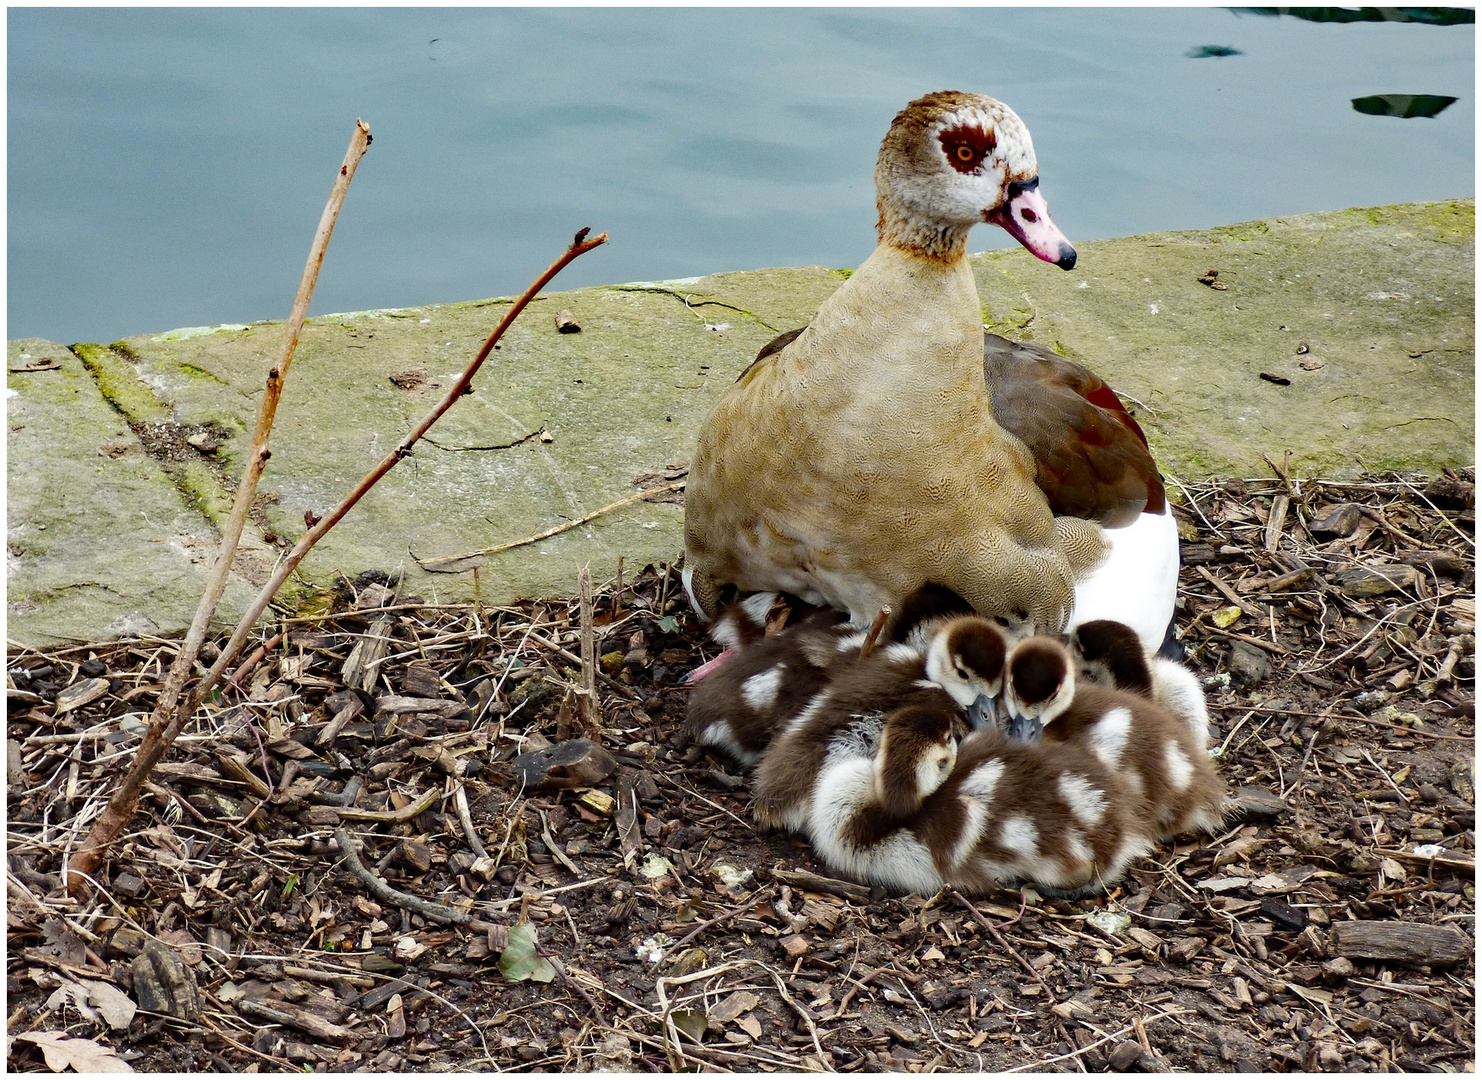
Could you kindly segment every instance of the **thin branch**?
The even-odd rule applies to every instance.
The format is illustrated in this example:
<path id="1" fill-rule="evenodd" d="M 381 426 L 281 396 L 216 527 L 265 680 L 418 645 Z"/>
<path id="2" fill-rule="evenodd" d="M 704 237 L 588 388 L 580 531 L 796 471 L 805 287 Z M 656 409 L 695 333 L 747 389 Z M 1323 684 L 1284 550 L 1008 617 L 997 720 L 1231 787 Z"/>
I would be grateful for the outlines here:
<path id="1" fill-rule="evenodd" d="M 473 378 L 511 324 L 544 286 L 574 259 L 607 242 L 606 232 L 587 240 L 587 229 L 582 229 L 566 251 L 516 300 L 499 324 L 491 333 L 477 355 L 432 411 L 333 509 L 308 531 L 280 561 L 272 576 L 251 604 L 219 658 L 193 691 L 192 698 L 198 703 L 219 679 L 227 664 L 240 652 L 256 620 L 301 561 L 325 534 L 346 515 L 375 484 L 401 460 L 410 455 L 412 446 L 467 392 Z"/>
<path id="2" fill-rule="evenodd" d="M 1139 1024 L 1151 1023 L 1163 1018 L 1187 1015 L 1188 1010 L 1173 1010 L 1155 1014 L 1142 1021 L 1140 1017 L 1136 1023 L 1127 1025 L 1115 1032 L 1068 1053 L 1030 1063 L 1020 1065 L 1004 1070 L 1005 1074 L 1034 1070 L 1038 1071 L 1058 1062 L 1079 1056 L 1090 1050 L 1120 1038 L 1130 1032 L 1134 1032 Z"/>
<path id="3" fill-rule="evenodd" d="M 600 707 L 597 697 L 595 676 L 597 665 L 594 620 L 593 585 L 589 566 L 583 566 L 579 574 L 579 613 L 580 622 L 581 694 L 578 699 L 579 720 L 584 736 L 596 739 L 600 738 L 602 722 Z"/>
<path id="4" fill-rule="evenodd" d="M 424 559 L 413 556 L 419 567 L 425 570 L 433 567 L 525 546 L 573 529 L 613 510 L 651 496 L 679 490 L 685 487 L 685 480 L 675 482 L 636 493 L 602 507 L 584 516 L 526 538 L 476 550 Z"/>
<path id="5" fill-rule="evenodd" d="M 467 391 L 474 375 L 515 319 L 546 284 L 572 260 L 606 242 L 606 232 L 588 240 L 588 229 L 581 229 L 565 252 L 516 300 L 472 362 L 439 403 L 343 501 L 307 531 L 297 544 L 280 560 L 272 576 L 253 600 L 215 663 L 186 696 L 175 713 L 161 739 L 139 751 L 130 770 L 77 853 L 69 861 L 68 868 L 90 872 L 101 862 L 104 851 L 132 817 L 144 782 L 169 745 L 242 650 L 258 618 L 309 551 L 395 464 L 410 454 L 412 445 Z M 73 887 L 81 889 L 80 879 Z"/>
<path id="6" fill-rule="evenodd" d="M 348 830 L 342 827 L 335 830 L 334 837 L 343 863 L 366 887 L 378 899 L 440 923 L 464 926 L 485 933 L 493 924 L 461 911 L 417 897 L 394 888 L 365 866 L 357 854 L 354 841 Z"/>
<path id="7" fill-rule="evenodd" d="M 983 916 L 961 893 L 954 890 L 951 895 L 962 906 L 967 909 L 992 936 L 998 944 L 1032 979 L 1043 987 L 1046 995 L 1053 1003 L 1056 999 L 1043 974 L 1030 965 L 1001 935 L 996 925 Z"/>
<path id="8" fill-rule="evenodd" d="M 454 789 L 454 803 L 467 845 L 477 858 L 482 859 L 488 858 L 487 850 L 483 846 L 474 826 L 463 782 L 459 780 Z"/>
<path id="9" fill-rule="evenodd" d="M 71 873 L 92 874 L 102 860 L 103 851 L 133 818 L 146 777 L 198 706 L 200 695 L 190 695 L 187 707 L 181 708 L 181 696 L 225 587 L 258 484 L 270 453 L 267 446 L 286 375 L 294 355 L 333 229 L 360 161 L 372 141 L 368 126 L 359 119 L 317 229 L 286 327 L 283 343 L 268 376 L 241 482 L 221 539 L 221 546 L 191 624 L 168 673 L 132 768 L 77 850 L 63 866 L 63 885 L 74 894 L 83 887 L 83 879 Z M 224 654 L 221 660 L 235 659 Z"/>

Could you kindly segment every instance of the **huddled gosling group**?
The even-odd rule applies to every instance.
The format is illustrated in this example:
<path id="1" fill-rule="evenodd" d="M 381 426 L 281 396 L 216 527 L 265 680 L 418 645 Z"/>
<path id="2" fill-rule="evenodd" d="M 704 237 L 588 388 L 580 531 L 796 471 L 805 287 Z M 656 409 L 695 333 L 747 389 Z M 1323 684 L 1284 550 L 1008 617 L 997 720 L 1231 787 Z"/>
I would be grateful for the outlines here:
<path id="1" fill-rule="evenodd" d="M 1207 754 L 1208 717 L 1199 684 L 1187 668 L 1149 655 L 1137 633 L 1125 624 L 1102 619 L 1077 626 L 1068 640 L 1026 634 L 980 616 L 952 591 L 928 585 L 906 598 L 875 640 L 830 609 L 803 609 L 773 633 L 766 632 L 778 596 L 762 592 L 720 610 L 711 633 L 731 654 L 693 688 L 686 727 L 692 741 L 722 749 L 754 770 L 755 818 L 760 825 L 786 828 L 809 838 L 820 857 L 835 870 L 893 889 L 929 895 L 946 886 L 973 894 L 1016 883 L 1032 883 L 1049 896 L 1080 896 L 1103 890 L 1158 842 L 1191 829 L 1216 830 L 1227 793 Z"/>

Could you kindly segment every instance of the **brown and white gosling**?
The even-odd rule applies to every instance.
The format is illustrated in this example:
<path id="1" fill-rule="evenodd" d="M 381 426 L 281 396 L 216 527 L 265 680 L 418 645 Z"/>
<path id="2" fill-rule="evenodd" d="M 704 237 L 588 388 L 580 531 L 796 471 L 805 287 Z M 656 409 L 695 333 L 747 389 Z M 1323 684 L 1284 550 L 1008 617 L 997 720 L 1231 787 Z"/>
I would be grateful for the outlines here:
<path id="1" fill-rule="evenodd" d="M 1063 644 L 1047 637 L 1033 637 L 1017 644 L 1006 662 L 1004 704 L 1010 717 L 1009 734 L 1020 739 L 1087 748 L 1147 799 L 1150 835 L 1160 840 L 1195 828 L 1212 832 L 1220 826 L 1226 789 L 1207 756 L 1204 739 L 1190 723 L 1149 697 L 1106 686 L 1076 682 L 1072 658 Z"/>
<path id="2" fill-rule="evenodd" d="M 691 674 L 692 689 L 684 732 L 692 743 L 719 747 L 744 764 L 754 764 L 781 722 L 799 713 L 847 662 L 858 658 L 868 633 L 848 626 L 842 613 L 790 600 L 794 618 L 781 631 L 768 636 L 765 626 L 779 599 L 779 593 L 757 593 L 721 608 L 709 633 L 727 651 Z M 973 611 L 966 601 L 950 590 L 929 583 L 910 593 L 881 629 L 879 648 L 894 648 L 898 659 L 925 655 L 936 632 L 950 619 Z M 992 698 L 987 696 L 979 706 L 980 724 L 993 716 Z"/>
<path id="3" fill-rule="evenodd" d="M 831 750 L 814 786 L 806 830 L 821 858 L 834 869 L 888 887 L 929 896 L 945 885 L 970 893 L 982 893 L 1016 881 L 1032 881 L 1046 893 L 1069 897 L 1099 891 L 1122 874 L 1130 862 L 1151 850 L 1152 840 L 1138 824 L 1149 816 L 1144 799 L 1093 753 L 1076 744 L 1028 743 L 1007 739 L 995 727 L 973 732 L 954 745 L 950 717 L 937 708 L 913 704 L 889 715 L 873 755 L 865 743 L 841 739 Z"/>
<path id="4" fill-rule="evenodd" d="M 775 592 L 755 593 L 720 610 L 710 629 L 711 636 L 733 654 L 692 687 L 684 731 L 692 743 L 719 747 L 743 764 L 754 765 L 781 721 L 800 712 L 829 681 L 828 667 L 851 650 L 857 651 L 865 635 L 848 626 L 842 613 L 826 608 L 812 608 L 771 636 L 766 634 L 766 619 L 779 598 Z"/>
<path id="5" fill-rule="evenodd" d="M 754 815 L 759 824 L 805 831 L 816 782 L 832 758 L 863 758 L 873 761 L 888 715 L 909 706 L 922 707 L 948 717 L 958 726 L 965 711 L 972 724 L 991 723 L 991 702 L 1001 690 L 1006 640 L 1000 628 L 985 619 L 970 615 L 949 620 L 932 637 L 925 656 L 906 642 L 895 642 L 868 655 L 839 662 L 827 685 L 798 713 L 784 723 L 762 755 L 756 776 Z"/>
<path id="6" fill-rule="evenodd" d="M 1132 627 L 1120 621 L 1105 619 L 1086 622 L 1069 631 L 1069 647 L 1077 662 L 1077 680 L 1087 680 L 1149 697 L 1181 718 L 1190 726 L 1200 750 L 1208 747 L 1209 716 L 1203 691 L 1195 675 L 1182 665 L 1168 658 L 1148 655 L 1142 640 Z"/>

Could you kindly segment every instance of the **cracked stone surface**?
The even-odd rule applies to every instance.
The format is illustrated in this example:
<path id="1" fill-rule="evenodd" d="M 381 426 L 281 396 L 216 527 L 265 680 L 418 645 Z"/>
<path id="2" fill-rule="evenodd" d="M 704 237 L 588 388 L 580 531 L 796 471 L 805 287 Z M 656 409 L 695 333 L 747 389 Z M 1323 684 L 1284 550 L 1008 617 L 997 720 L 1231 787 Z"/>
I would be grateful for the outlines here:
<path id="1" fill-rule="evenodd" d="M 1190 479 L 1214 474 L 1267 475 L 1262 451 L 1278 461 L 1291 448 L 1294 474 L 1337 476 L 1378 468 L 1427 469 L 1474 462 L 1474 203 L 1466 200 L 1280 218 L 1200 232 L 1170 233 L 1082 243 L 1078 268 L 1065 274 L 1014 250 L 974 256 L 986 324 L 1009 337 L 1046 343 L 1089 365 L 1129 398 L 1165 470 Z M 598 581 L 613 573 L 620 553 L 632 570 L 682 552 L 682 508 L 637 501 L 549 539 L 461 564 L 459 574 L 428 574 L 411 559 L 478 549 L 542 533 L 637 492 L 635 476 L 689 460 L 696 431 L 710 404 L 776 332 L 800 326 L 848 273 L 811 266 L 555 292 L 531 304 L 458 404 L 304 562 L 298 596 L 371 568 L 406 574 L 404 593 L 442 602 L 574 595 L 578 569 L 589 562 Z M 163 553 L 203 574 L 175 535 L 213 544 L 214 530 L 137 448 L 116 458 L 98 456 L 102 442 L 133 437 L 68 350 L 42 342 L 11 342 L 12 369 L 20 353 L 58 355 L 61 371 L 10 374 L 11 634 L 26 642 L 101 635 L 129 610 L 148 614 L 153 633 L 182 629 L 195 603 L 158 604 L 103 575 L 108 567 L 146 585 L 169 575 L 153 569 Z M 507 298 L 311 318 L 286 382 L 262 487 L 269 528 L 289 542 L 303 533 L 305 511 L 324 514 L 429 411 L 507 308 Z M 125 408 L 230 432 L 217 453 L 228 476 L 238 476 L 268 368 L 281 343 L 281 322 L 141 334 L 110 346 L 110 398 Z M 103 608 L 77 615 L 70 601 L 90 591 L 103 597 Z M 583 332 L 558 334 L 554 316 L 571 310 Z M 1215 268 L 1222 291 L 1197 280 Z"/>
<path id="2" fill-rule="evenodd" d="M 33 338 L 8 342 L 7 454 L 8 637 L 34 645 L 174 632 L 190 624 L 218 541 L 206 522 L 187 507 L 158 464 L 151 459 L 119 413 L 110 406 L 78 358 L 63 346 Z M 253 595 L 244 582 L 232 581 L 222 603 L 217 624 L 238 619 Z M 49 370 L 17 373 L 16 368 L 38 365 L 49 358 L 56 364 Z"/>

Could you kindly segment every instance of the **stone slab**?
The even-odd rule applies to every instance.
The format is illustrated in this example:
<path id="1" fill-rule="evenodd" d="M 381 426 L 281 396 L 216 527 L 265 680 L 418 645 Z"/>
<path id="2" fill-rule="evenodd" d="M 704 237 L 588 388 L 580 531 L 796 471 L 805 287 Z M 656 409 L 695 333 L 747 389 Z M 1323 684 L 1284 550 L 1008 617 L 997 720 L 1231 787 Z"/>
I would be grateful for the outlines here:
<path id="1" fill-rule="evenodd" d="M 1009 337 L 1046 343 L 1086 363 L 1132 400 L 1165 470 L 1191 480 L 1213 474 L 1268 475 L 1260 456 L 1291 450 L 1296 475 L 1349 475 L 1365 468 L 1436 469 L 1474 463 L 1474 203 L 1464 200 L 1273 219 L 1204 232 L 1159 234 L 1081 244 L 1077 270 L 1065 274 L 1016 251 L 974 256 L 987 325 Z M 666 503 L 634 502 L 546 540 L 462 564 L 461 574 L 428 574 L 412 560 L 493 546 L 555 528 L 637 492 L 636 476 L 688 461 L 698 426 L 712 402 L 775 333 L 801 325 L 847 273 L 813 266 L 584 289 L 541 297 L 515 324 L 464 399 L 306 559 L 291 604 L 306 603 L 312 591 L 371 568 L 405 574 L 404 592 L 437 601 L 574 595 L 577 571 L 588 563 L 599 581 L 613 573 L 620 553 L 632 569 L 680 556 L 682 509 Z M 266 527 L 285 543 L 303 534 L 305 513 L 331 508 L 431 408 L 507 309 L 508 298 L 312 318 L 307 324 L 286 385 L 262 486 Z M 177 500 L 168 519 L 181 535 L 210 536 L 230 495 L 202 489 L 239 473 L 268 367 L 281 342 L 282 323 L 183 329 L 84 348 L 109 402 L 142 423 L 165 416 L 193 431 L 210 425 L 226 434 L 210 468 L 172 466 Z M 11 528 L 31 544 L 41 523 L 70 536 L 80 552 L 110 536 L 130 567 L 167 533 L 120 533 L 109 515 L 46 519 L 55 485 L 94 479 L 100 430 L 61 415 L 62 402 L 47 406 L 46 437 L 11 431 Z M 12 559 L 12 624 L 26 634 L 95 637 L 110 623 L 94 615 L 17 619 L 16 597 L 58 596 L 102 569 L 72 559 L 52 540 L 57 559 Z M 85 415 L 111 419 L 110 437 L 127 430 L 101 397 L 77 391 Z M 11 374 L 26 408 L 41 410 L 34 374 Z M 149 616 L 163 633 L 184 627 L 163 605 Z M 572 311 L 583 331 L 558 334 L 554 315 Z M 86 382 L 76 356 L 61 350 L 65 369 Z M 51 489 L 30 478 L 37 469 L 57 469 Z M 1217 268 L 1222 292 L 1197 280 Z M 151 496 L 169 504 L 168 484 Z"/>
<path id="2" fill-rule="evenodd" d="M 75 640 L 99 641 L 128 636 L 176 633 L 190 624 L 218 541 L 204 518 L 187 508 L 177 489 L 102 393 L 79 359 L 64 346 L 33 338 L 8 342 L 7 448 L 8 638 L 40 647 Z M 240 618 L 253 592 L 238 580 L 227 589 L 218 620 Z M 43 364 L 48 358 L 55 366 L 27 373 L 15 369 Z"/>
<path id="3" fill-rule="evenodd" d="M 1296 476 L 1344 476 L 1365 469 L 1436 469 L 1475 462 L 1475 226 L 1472 199 L 1275 218 L 1201 232 L 1175 232 L 1086 243 L 1075 271 L 1053 275 L 1024 252 L 994 252 L 976 260 L 986 323 L 1007 336 L 1047 344 L 1092 368 L 1117 390 L 1143 404 L 1137 413 L 1161 465 L 1185 478 L 1221 474 L 1270 476 L 1262 451 L 1278 462 L 1289 448 Z M 1217 269 L 1218 291 L 1198 279 Z M 1261 378 L 1262 372 L 1291 381 L 1285 386 Z"/>

